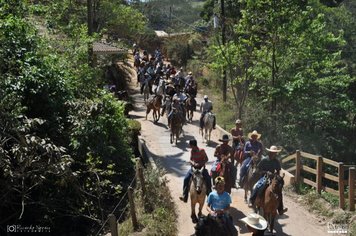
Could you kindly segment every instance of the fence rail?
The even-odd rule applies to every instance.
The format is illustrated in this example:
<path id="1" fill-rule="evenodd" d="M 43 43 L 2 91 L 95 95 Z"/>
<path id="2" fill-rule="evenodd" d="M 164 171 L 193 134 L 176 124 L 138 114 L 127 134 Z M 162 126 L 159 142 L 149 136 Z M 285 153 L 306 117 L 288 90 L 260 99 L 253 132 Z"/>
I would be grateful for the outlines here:
<path id="1" fill-rule="evenodd" d="M 297 150 L 296 153 L 290 155 L 285 157 L 281 160 L 282 164 L 288 163 L 288 168 L 285 170 L 295 175 L 294 176 L 295 183 L 304 183 L 313 187 L 317 189 L 315 190 L 320 194 L 322 190 L 338 196 L 339 198 L 339 207 L 345 210 L 345 199 L 348 199 L 349 211 L 355 211 L 355 204 L 356 198 L 355 194 L 356 184 L 356 172 L 355 174 L 356 165 L 345 165 L 341 162 L 337 162 L 326 158 Z M 323 178 L 337 183 L 339 189 L 334 189 L 327 186 L 323 186 Z M 337 169 L 337 175 L 330 174 L 325 172 L 323 167 L 327 165 L 332 166 Z M 304 171 L 305 172 L 315 175 L 315 181 L 301 175 Z M 348 194 L 346 197 L 344 191 L 346 186 L 348 186 Z M 345 171 L 348 171 L 348 179 L 344 179 Z M 307 163 L 313 163 L 314 167 L 307 165 Z M 293 160 L 294 165 L 290 165 Z"/>

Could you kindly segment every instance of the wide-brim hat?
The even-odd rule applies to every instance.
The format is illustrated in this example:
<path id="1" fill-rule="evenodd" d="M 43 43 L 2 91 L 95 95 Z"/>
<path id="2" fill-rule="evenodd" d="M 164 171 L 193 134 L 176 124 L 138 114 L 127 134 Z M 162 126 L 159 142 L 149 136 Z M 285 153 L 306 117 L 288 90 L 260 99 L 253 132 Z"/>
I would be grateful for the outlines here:
<path id="1" fill-rule="evenodd" d="M 230 141 L 230 139 L 229 135 L 225 134 L 224 134 L 221 139 L 218 140 L 221 142 L 226 142 Z"/>
<path id="2" fill-rule="evenodd" d="M 238 118 L 235 122 L 235 124 L 241 124 L 243 122 L 239 119 Z"/>
<path id="3" fill-rule="evenodd" d="M 270 149 L 266 148 L 267 151 L 277 153 L 281 152 L 283 150 L 281 148 L 274 145 L 273 145 L 269 148 Z"/>
<path id="4" fill-rule="evenodd" d="M 263 217 L 258 214 L 255 213 L 251 213 L 246 217 L 239 220 L 241 221 L 253 228 L 259 230 L 265 230 L 267 227 L 267 222 Z"/>
<path id="5" fill-rule="evenodd" d="M 252 131 L 254 132 L 248 133 L 248 138 L 250 138 L 255 135 L 256 137 L 257 135 L 257 139 L 260 139 L 261 135 L 262 134 L 259 134 L 256 130 Z"/>
<path id="6" fill-rule="evenodd" d="M 192 74 L 191 70 L 188 74 L 188 75 L 192 75 Z"/>

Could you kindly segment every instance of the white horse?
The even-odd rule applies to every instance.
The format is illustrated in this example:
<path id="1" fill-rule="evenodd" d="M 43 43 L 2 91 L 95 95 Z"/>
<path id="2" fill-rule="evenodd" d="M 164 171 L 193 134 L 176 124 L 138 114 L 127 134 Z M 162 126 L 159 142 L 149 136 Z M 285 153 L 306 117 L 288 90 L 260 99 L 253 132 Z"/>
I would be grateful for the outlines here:
<path id="1" fill-rule="evenodd" d="M 203 120 L 203 129 L 201 129 L 202 138 L 204 143 L 204 139 L 207 143 L 210 142 L 211 136 L 211 132 L 213 128 L 214 118 L 215 120 L 215 116 L 212 112 L 208 112 L 204 115 Z"/>

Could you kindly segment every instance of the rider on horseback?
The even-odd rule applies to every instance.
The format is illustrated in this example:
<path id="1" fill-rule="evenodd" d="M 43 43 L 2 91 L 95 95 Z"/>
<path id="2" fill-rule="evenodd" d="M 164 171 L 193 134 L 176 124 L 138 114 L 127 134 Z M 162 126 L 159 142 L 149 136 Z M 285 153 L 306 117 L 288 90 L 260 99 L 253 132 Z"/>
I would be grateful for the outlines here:
<path id="1" fill-rule="evenodd" d="M 261 177 L 255 185 L 252 193 L 250 199 L 250 201 L 253 205 L 258 193 L 264 189 L 267 185 L 267 179 L 266 174 L 269 173 L 275 173 L 279 175 L 280 173 L 281 167 L 280 163 L 276 158 L 277 154 L 282 150 L 278 149 L 277 146 L 272 145 L 269 150 L 268 148 L 265 149 L 269 152 L 267 157 L 263 157 L 257 167 L 260 171 L 262 171 L 263 176 Z M 283 203 L 282 194 L 279 199 L 279 204 L 278 211 L 280 215 L 284 214 L 288 209 L 289 208 L 283 208 Z"/>
<path id="2" fill-rule="evenodd" d="M 228 135 L 226 134 L 225 134 L 221 137 L 223 138 L 218 140 L 223 143 L 219 145 L 215 148 L 214 156 L 218 158 L 217 159 L 213 165 L 212 170 L 213 171 L 217 171 L 216 168 L 218 163 L 224 160 L 229 161 L 229 158 L 232 166 L 233 164 L 233 150 L 231 146 L 228 143 L 230 139 Z M 232 168 L 231 177 L 231 179 L 234 179 L 234 176 L 236 176 L 236 174 L 234 170 L 234 168 Z"/>
<path id="3" fill-rule="evenodd" d="M 173 97 L 173 102 L 171 106 L 172 106 L 172 108 L 169 114 L 168 115 L 168 127 L 172 126 L 171 125 L 172 116 L 174 112 L 178 112 L 177 113 L 183 122 L 185 119 L 185 118 L 183 114 L 183 108 L 181 104 L 180 103 L 179 98 L 175 97 Z"/>
<path id="4" fill-rule="evenodd" d="M 197 145 L 197 140 L 193 139 L 189 141 L 189 144 L 191 148 L 191 154 L 190 161 L 191 165 L 197 169 L 199 169 L 203 168 L 203 170 L 202 174 L 203 174 L 207 189 L 206 195 L 208 196 L 211 191 L 211 180 L 210 176 L 208 172 L 205 168 L 205 164 L 208 162 L 208 158 L 206 153 L 204 149 L 199 148 Z M 189 183 L 192 176 L 193 175 L 192 168 L 190 168 L 186 175 L 184 179 L 183 190 L 183 195 L 179 197 L 179 199 L 185 202 L 187 202 L 189 189 Z"/>
<path id="5" fill-rule="evenodd" d="M 209 100 L 208 99 L 208 95 L 204 95 L 204 101 L 201 103 L 200 108 L 201 113 L 200 122 L 200 128 L 203 129 L 204 123 L 204 121 L 203 120 L 206 113 L 212 111 L 213 109 L 213 103 Z M 215 129 L 216 124 L 216 120 L 214 115 L 213 129 Z"/>
<path id="6" fill-rule="evenodd" d="M 244 151 L 245 159 L 240 169 L 240 173 L 239 186 L 242 187 L 243 180 L 252 161 L 252 156 L 256 155 L 260 157 L 262 153 L 262 143 L 258 141 L 260 139 L 261 135 L 255 129 L 254 131 L 248 134 L 249 139 L 246 143 L 244 147 Z"/>
<path id="7" fill-rule="evenodd" d="M 228 193 L 224 191 L 225 187 L 225 181 L 223 177 L 219 176 L 215 179 L 216 187 L 216 191 L 211 192 L 208 197 L 207 202 L 207 210 L 211 216 L 219 218 L 221 217 L 224 221 L 228 229 L 230 234 L 228 235 L 236 236 L 238 235 L 237 231 L 232 221 L 232 219 L 228 212 L 230 208 L 230 204 L 232 203 L 231 197 Z"/>

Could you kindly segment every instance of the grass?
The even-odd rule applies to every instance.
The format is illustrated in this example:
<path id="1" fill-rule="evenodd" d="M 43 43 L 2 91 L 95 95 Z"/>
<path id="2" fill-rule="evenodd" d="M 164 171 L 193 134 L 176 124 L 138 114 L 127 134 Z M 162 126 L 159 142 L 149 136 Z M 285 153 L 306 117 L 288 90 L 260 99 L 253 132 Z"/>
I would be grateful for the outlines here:
<path id="1" fill-rule="evenodd" d="M 140 235 L 140 233 L 146 235 L 177 235 L 176 221 L 177 217 L 175 210 L 175 206 L 170 194 L 167 184 L 168 180 L 162 177 L 164 173 L 162 169 L 154 169 L 151 167 L 147 167 L 144 171 L 144 175 L 146 191 L 145 197 L 142 194 L 140 183 L 135 190 L 135 202 L 136 214 L 139 224 L 138 232 L 134 233 L 132 222 L 130 216 L 128 215 L 126 220 L 119 225 L 119 235 Z"/>

